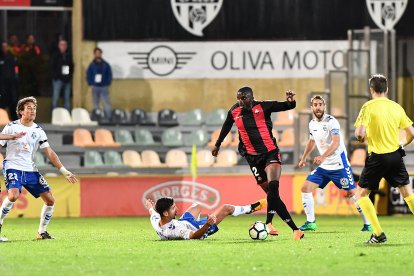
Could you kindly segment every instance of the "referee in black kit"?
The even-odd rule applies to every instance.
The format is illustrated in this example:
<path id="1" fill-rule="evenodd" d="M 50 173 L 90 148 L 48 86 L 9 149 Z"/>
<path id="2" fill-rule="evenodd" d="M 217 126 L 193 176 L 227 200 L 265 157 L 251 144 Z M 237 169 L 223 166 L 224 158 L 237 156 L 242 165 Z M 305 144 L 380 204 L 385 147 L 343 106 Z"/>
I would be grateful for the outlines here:
<path id="1" fill-rule="evenodd" d="M 296 107 L 296 103 L 294 98 L 295 93 L 290 90 L 286 92 L 287 100 L 283 102 L 273 101 L 255 101 L 253 94 L 253 90 L 249 87 L 241 87 L 237 93 L 237 103 L 231 107 L 224 122 L 218 139 L 212 151 L 212 156 L 217 156 L 222 142 L 232 128 L 234 122 L 238 128 L 240 142 L 238 148 L 241 155 L 245 157 L 259 186 L 267 193 L 267 200 L 268 202 L 266 223 L 272 236 L 280 233 L 272 226 L 272 220 L 276 212 L 281 218 L 293 231 L 293 240 L 301 240 L 304 236 L 304 232 L 298 229 L 291 217 L 286 207 L 279 194 L 279 181 L 281 173 L 281 159 L 279 149 L 275 139 L 272 134 L 272 122 L 270 117 L 272 112 L 277 112 L 289 110 Z"/>

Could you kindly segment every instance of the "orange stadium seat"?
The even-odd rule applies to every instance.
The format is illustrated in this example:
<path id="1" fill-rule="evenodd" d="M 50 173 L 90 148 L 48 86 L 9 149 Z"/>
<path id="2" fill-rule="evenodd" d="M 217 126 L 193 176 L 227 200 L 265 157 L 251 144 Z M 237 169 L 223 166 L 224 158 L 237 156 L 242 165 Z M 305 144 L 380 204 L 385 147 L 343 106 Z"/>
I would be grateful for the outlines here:
<path id="1" fill-rule="evenodd" d="M 282 133 L 280 141 L 278 144 L 281 147 L 290 147 L 294 146 L 295 137 L 294 136 L 294 129 L 292 128 L 286 128 Z"/>
<path id="2" fill-rule="evenodd" d="M 233 139 L 229 145 L 231 147 L 238 147 L 239 143 L 239 133 L 240 132 L 236 131 L 233 137 Z"/>
<path id="3" fill-rule="evenodd" d="M 229 149 L 225 149 L 227 150 L 220 151 L 217 157 L 216 163 L 212 165 L 215 167 L 231 167 L 237 165 L 238 158 L 237 157 L 237 153 L 233 150 Z"/>
<path id="4" fill-rule="evenodd" d="M 199 167 L 211 167 L 214 163 L 215 160 L 213 156 L 212 155 L 210 150 L 201 150 L 197 152 L 197 163 Z"/>
<path id="5" fill-rule="evenodd" d="M 93 141 L 92 136 L 92 135 L 89 131 L 89 130 L 82 128 L 78 128 L 74 130 L 73 138 L 73 142 L 74 146 L 85 147 L 95 147 L 98 145 Z"/>
<path id="6" fill-rule="evenodd" d="M 140 155 L 137 151 L 133 150 L 127 150 L 122 153 L 123 162 L 124 164 L 134 168 L 143 167 L 143 163 Z"/>
<path id="7" fill-rule="evenodd" d="M 166 165 L 162 163 L 161 162 L 158 153 L 152 150 L 144 150 L 141 154 L 143 165 L 145 167 L 165 167 Z"/>
<path id="8" fill-rule="evenodd" d="M 100 146 L 107 147 L 120 147 L 120 144 L 114 141 L 113 135 L 112 134 L 109 130 L 105 129 L 96 129 L 95 132 L 95 143 Z"/>
<path id="9" fill-rule="evenodd" d="M 274 122 L 273 124 L 276 126 L 289 126 L 293 125 L 294 121 L 295 111 L 293 110 L 287 110 L 289 111 L 278 112 L 277 114 L 277 118 Z"/>
<path id="10" fill-rule="evenodd" d="M 165 162 L 168 167 L 181 168 L 187 168 L 188 166 L 188 162 L 186 153 L 182 150 L 178 149 L 173 149 L 168 151 L 165 158 Z"/>
<path id="11" fill-rule="evenodd" d="M 210 141 L 208 144 L 208 146 L 212 148 L 214 147 L 217 140 L 220 134 L 221 129 L 216 129 L 211 135 Z M 221 145 L 221 147 L 225 147 L 229 146 L 232 141 L 232 136 L 230 131 L 223 141 Z"/>

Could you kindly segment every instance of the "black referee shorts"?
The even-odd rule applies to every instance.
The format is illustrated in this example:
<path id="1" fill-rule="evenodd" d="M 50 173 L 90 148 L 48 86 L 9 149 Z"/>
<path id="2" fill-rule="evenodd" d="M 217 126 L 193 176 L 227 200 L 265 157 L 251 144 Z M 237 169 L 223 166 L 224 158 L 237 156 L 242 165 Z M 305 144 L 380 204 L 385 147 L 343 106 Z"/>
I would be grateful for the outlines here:
<path id="1" fill-rule="evenodd" d="M 393 187 L 400 187 L 409 184 L 409 177 L 402 157 L 404 156 L 404 150 L 400 149 L 394 152 L 383 154 L 378 154 L 372 153 L 366 158 L 365 162 L 365 166 L 362 172 L 358 185 L 363 188 L 370 190 L 378 190 L 381 178 L 385 178 L 388 183 Z"/>
<path id="2" fill-rule="evenodd" d="M 278 147 L 277 149 L 271 151 L 263 154 L 256 155 L 252 155 L 246 154 L 245 157 L 256 180 L 257 184 L 261 184 L 266 182 L 268 181 L 267 176 L 265 169 L 268 165 L 276 163 L 281 165 L 281 158 Z"/>

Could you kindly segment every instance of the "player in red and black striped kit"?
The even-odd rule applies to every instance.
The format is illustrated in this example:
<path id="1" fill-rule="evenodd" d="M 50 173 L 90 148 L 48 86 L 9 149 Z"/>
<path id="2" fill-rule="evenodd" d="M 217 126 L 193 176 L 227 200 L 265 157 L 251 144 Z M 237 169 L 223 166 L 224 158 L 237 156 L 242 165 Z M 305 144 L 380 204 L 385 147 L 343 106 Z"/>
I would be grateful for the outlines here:
<path id="1" fill-rule="evenodd" d="M 237 93 L 237 103 L 230 108 L 218 139 L 212 152 L 212 156 L 217 156 L 222 142 L 230 131 L 234 123 L 238 126 L 239 138 L 239 151 L 241 155 L 245 157 L 257 182 L 266 193 L 268 202 L 266 223 L 269 229 L 270 235 L 278 235 L 278 231 L 272 226 L 273 215 L 277 213 L 285 223 L 286 222 L 293 231 L 295 240 L 300 240 L 305 235 L 296 225 L 293 221 L 286 207 L 279 194 L 279 181 L 281 173 L 281 160 L 278 146 L 275 139 L 272 134 L 272 122 L 270 117 L 272 112 L 277 112 L 289 110 L 296 107 L 296 103 L 294 99 L 295 93 L 290 90 L 286 92 L 287 101 L 282 102 L 272 101 L 255 101 L 251 87 L 241 87 Z"/>

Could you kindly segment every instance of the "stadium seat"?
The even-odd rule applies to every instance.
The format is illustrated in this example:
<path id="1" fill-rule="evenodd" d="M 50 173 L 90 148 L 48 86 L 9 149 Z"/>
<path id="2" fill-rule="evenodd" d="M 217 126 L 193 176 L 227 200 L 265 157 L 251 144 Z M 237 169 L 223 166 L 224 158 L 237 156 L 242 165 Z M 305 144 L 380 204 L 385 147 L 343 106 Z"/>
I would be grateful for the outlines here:
<path id="1" fill-rule="evenodd" d="M 54 125 L 67 126 L 71 126 L 75 125 L 73 122 L 72 118 L 68 110 L 64 108 L 58 107 L 59 108 L 54 108 L 52 112 L 52 122 L 50 122 Z"/>
<path id="2" fill-rule="evenodd" d="M 209 113 L 208 114 L 206 118 L 206 125 L 211 126 L 221 126 L 225 120 L 227 115 L 227 113 L 225 109 L 217 109 Z"/>
<path id="3" fill-rule="evenodd" d="M 7 125 L 10 121 L 10 119 L 8 113 L 5 109 L 1 108 L 0 109 L 0 125 L 2 126 Z"/>
<path id="4" fill-rule="evenodd" d="M 89 130 L 82 128 L 78 128 L 74 130 L 73 137 L 73 144 L 74 146 L 85 147 L 94 147 L 99 146 L 93 141 L 92 136 L 92 135 L 89 131 Z"/>
<path id="5" fill-rule="evenodd" d="M 115 130 L 115 138 L 116 142 L 117 142 L 124 146 L 135 145 L 131 132 L 127 130 L 123 129 L 119 129 Z"/>
<path id="6" fill-rule="evenodd" d="M 162 163 L 161 162 L 158 153 L 152 150 L 144 150 L 141 154 L 141 156 L 144 168 L 145 167 L 165 167 L 166 165 Z"/>
<path id="7" fill-rule="evenodd" d="M 140 146 L 144 146 L 159 145 L 159 143 L 154 142 L 154 141 L 153 137 L 151 133 L 148 129 L 144 129 L 140 128 L 135 130 L 135 144 Z"/>
<path id="8" fill-rule="evenodd" d="M 367 153 L 365 149 L 363 148 L 357 148 L 352 152 L 350 160 L 350 164 L 353 166 L 365 166 L 365 161 Z"/>
<path id="9" fill-rule="evenodd" d="M 168 109 L 163 109 L 158 112 L 158 125 L 161 126 L 165 126 L 170 127 L 179 125 L 176 112 L 174 110 Z"/>
<path id="10" fill-rule="evenodd" d="M 228 145 L 231 147 L 238 147 L 239 143 L 239 133 L 240 132 L 236 131 L 230 144 Z"/>
<path id="11" fill-rule="evenodd" d="M 34 162 L 37 168 L 38 167 L 39 169 L 46 168 L 51 168 L 52 166 L 53 165 L 46 163 L 44 155 L 40 152 L 36 152 L 34 159 Z"/>
<path id="12" fill-rule="evenodd" d="M 171 129 L 167 129 L 162 133 L 161 140 L 163 145 L 166 146 L 177 147 L 182 146 L 184 145 L 183 141 L 183 137 L 182 133 L 178 129 L 172 128 Z"/>
<path id="13" fill-rule="evenodd" d="M 156 125 L 155 122 L 151 121 L 147 114 L 144 110 L 137 108 L 131 112 L 130 123 L 132 124 L 139 125 L 154 126 Z"/>
<path id="14" fill-rule="evenodd" d="M 171 149 L 173 150 L 169 150 L 166 155 L 165 162 L 168 167 L 175 168 L 187 168 L 188 166 L 188 162 L 186 153 L 182 150 L 176 149 Z"/>
<path id="15" fill-rule="evenodd" d="M 293 147 L 294 145 L 295 140 L 294 133 L 294 129 L 292 128 L 288 128 L 284 130 L 281 135 L 281 138 L 278 144 L 281 147 Z"/>
<path id="16" fill-rule="evenodd" d="M 121 168 L 127 167 L 126 166 L 123 162 L 121 156 L 118 152 L 114 151 L 106 151 L 103 156 L 104 158 L 104 164 L 107 166 Z"/>
<path id="17" fill-rule="evenodd" d="M 199 126 L 203 124 L 204 122 L 204 114 L 202 110 L 200 109 L 194 109 L 185 113 L 183 118 L 181 122 L 180 121 L 180 125 L 187 126 Z"/>
<path id="18" fill-rule="evenodd" d="M 79 155 L 75 155 L 69 154 L 71 155 L 63 154 L 59 154 L 59 158 L 62 163 L 66 168 L 71 169 L 76 169 L 81 167 L 81 158 Z"/>
<path id="19" fill-rule="evenodd" d="M 286 110 L 288 111 L 278 112 L 277 115 L 277 119 L 272 123 L 276 126 L 293 126 L 295 114 L 295 111 L 293 110 Z"/>
<path id="20" fill-rule="evenodd" d="M 91 112 L 91 116 L 90 117 L 92 121 L 97 121 L 99 125 L 108 124 L 109 122 L 109 121 L 106 117 L 104 113 L 101 109 L 95 109 Z"/>
<path id="21" fill-rule="evenodd" d="M 93 150 L 89 150 L 84 153 L 84 167 L 92 168 L 95 167 L 104 167 L 104 165 L 103 160 L 101 154 L 97 151 Z"/>
<path id="22" fill-rule="evenodd" d="M 215 167 L 231 167 L 237 165 L 238 158 L 237 157 L 237 153 L 233 150 L 229 149 L 225 149 L 225 150 L 220 151 L 217 157 L 216 162 L 216 163 L 212 165 Z"/>
<path id="23" fill-rule="evenodd" d="M 143 163 L 140 155 L 137 151 L 133 150 L 125 150 L 122 155 L 124 164 L 129 166 L 133 168 L 136 168 L 143 167 Z"/>
<path id="24" fill-rule="evenodd" d="M 96 129 L 94 134 L 95 138 L 95 142 L 98 146 L 107 147 L 119 147 L 120 145 L 120 144 L 114 141 L 112 134 L 109 130 L 100 128 L 102 129 Z"/>
<path id="25" fill-rule="evenodd" d="M 94 121 L 92 121 L 89 114 L 87 110 L 83 108 L 73 108 L 71 114 L 72 112 L 72 120 L 75 125 L 88 126 L 94 126 L 98 124 L 98 122 Z"/>
<path id="26" fill-rule="evenodd" d="M 197 161 L 198 167 L 211 167 L 214 163 L 215 159 L 212 155 L 210 150 L 201 150 L 197 152 Z"/>
<path id="27" fill-rule="evenodd" d="M 129 124 L 128 116 L 126 112 L 124 110 L 117 108 L 116 108 L 112 110 L 111 121 L 112 124 L 118 125 L 122 125 Z"/>
<path id="28" fill-rule="evenodd" d="M 185 143 L 186 146 L 190 146 L 194 144 L 194 145 L 204 147 L 208 142 L 208 136 L 206 132 L 202 129 L 194 129 L 191 133 L 189 137 L 190 138 L 186 140 Z"/>
<path id="29" fill-rule="evenodd" d="M 277 130 L 276 129 L 272 129 L 272 132 L 273 136 L 276 140 L 277 143 L 279 140 L 279 134 Z"/>
<path id="30" fill-rule="evenodd" d="M 216 129 L 211 135 L 210 141 L 208 144 L 208 146 L 212 148 L 214 147 L 217 140 L 219 136 L 221 129 Z M 232 136 L 230 131 L 223 141 L 221 145 L 221 147 L 225 147 L 229 146 L 232 140 Z"/>

